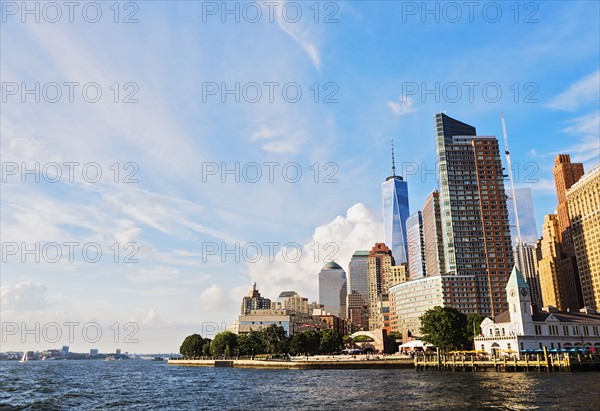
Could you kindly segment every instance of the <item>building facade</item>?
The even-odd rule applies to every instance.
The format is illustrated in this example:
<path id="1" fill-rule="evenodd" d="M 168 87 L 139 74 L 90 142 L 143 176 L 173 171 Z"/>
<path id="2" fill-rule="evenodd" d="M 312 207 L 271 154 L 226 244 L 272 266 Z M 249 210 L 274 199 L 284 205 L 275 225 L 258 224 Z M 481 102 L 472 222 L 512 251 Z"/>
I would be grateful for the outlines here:
<path id="1" fill-rule="evenodd" d="M 248 333 L 252 330 L 257 331 L 268 327 L 272 325 L 277 325 L 282 327 L 286 332 L 288 336 L 292 336 L 296 333 L 312 330 L 317 330 L 326 328 L 326 324 L 319 319 L 315 319 L 307 314 L 295 311 L 280 309 L 268 309 L 262 310 L 251 310 L 249 314 L 240 315 L 238 321 L 238 334 Z"/>
<path id="2" fill-rule="evenodd" d="M 593 307 L 597 310 L 600 309 L 600 165 L 582 177 L 577 183 L 573 184 L 566 194 L 569 214 L 571 221 L 571 232 L 576 258 L 584 305 L 589 307 Z"/>
<path id="3" fill-rule="evenodd" d="M 319 274 L 319 303 L 324 306 L 324 309 L 328 312 L 341 318 L 346 318 L 346 307 L 347 285 L 346 273 L 340 265 L 332 261 L 324 265 Z"/>
<path id="4" fill-rule="evenodd" d="M 503 290 L 513 265 L 513 256 L 502 163 L 497 139 L 493 137 L 476 136 L 475 128 L 439 112 L 435 117 L 437 155 L 439 166 L 440 201 L 446 266 L 449 274 L 472 275 L 477 279 L 477 293 L 472 297 L 480 313 L 492 317 L 506 309 L 507 304 Z"/>
<path id="5" fill-rule="evenodd" d="M 515 354 L 520 358 L 525 351 L 535 350 L 544 348 L 562 350 L 579 347 L 600 349 L 600 315 L 596 314 L 595 310 L 567 311 L 560 311 L 553 307 L 547 307 L 542 311 L 532 311 L 529 285 L 515 266 L 506 287 L 507 299 L 510 309 L 499 315 L 493 320 L 486 318 L 481 324 L 482 334 L 474 340 L 476 349 L 485 351 L 496 357 Z"/>
<path id="6" fill-rule="evenodd" d="M 409 216 L 406 222 L 408 258 L 408 271 L 411 279 L 421 278 L 427 275 L 426 273 L 425 258 L 425 248 L 423 234 L 423 223 L 421 211 L 417 211 Z"/>
<path id="7" fill-rule="evenodd" d="M 542 307 L 543 303 L 538 268 L 538 264 L 537 245 L 521 243 L 516 242 L 514 250 L 515 262 L 516 266 L 523 275 L 530 287 L 532 302 L 538 309 Z"/>
<path id="8" fill-rule="evenodd" d="M 444 275 L 428 277 L 413 280 L 391 287 L 389 291 L 390 317 L 390 332 L 401 333 L 409 333 L 415 336 L 421 335 L 420 330 L 420 317 L 428 310 L 438 306 L 448 306 L 456 309 L 466 314 L 478 313 L 478 307 L 473 298 L 477 291 L 477 279 L 472 275 Z"/>
<path id="9" fill-rule="evenodd" d="M 445 273 L 444 240 L 442 229 L 441 211 L 438 191 L 434 190 L 427 198 L 422 209 L 423 231 L 423 241 L 425 253 L 426 276 L 431 276 L 440 275 Z"/>

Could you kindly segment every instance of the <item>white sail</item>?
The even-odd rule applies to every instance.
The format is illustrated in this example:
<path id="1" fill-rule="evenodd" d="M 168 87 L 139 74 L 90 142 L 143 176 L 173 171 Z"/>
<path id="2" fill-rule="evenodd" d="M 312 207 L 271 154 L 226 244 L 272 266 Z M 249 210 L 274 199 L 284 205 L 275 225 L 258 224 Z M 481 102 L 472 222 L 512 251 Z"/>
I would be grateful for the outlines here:
<path id="1" fill-rule="evenodd" d="M 26 362 L 28 361 L 28 357 L 27 352 L 24 352 L 22 359 L 21 358 L 20 362 Z"/>

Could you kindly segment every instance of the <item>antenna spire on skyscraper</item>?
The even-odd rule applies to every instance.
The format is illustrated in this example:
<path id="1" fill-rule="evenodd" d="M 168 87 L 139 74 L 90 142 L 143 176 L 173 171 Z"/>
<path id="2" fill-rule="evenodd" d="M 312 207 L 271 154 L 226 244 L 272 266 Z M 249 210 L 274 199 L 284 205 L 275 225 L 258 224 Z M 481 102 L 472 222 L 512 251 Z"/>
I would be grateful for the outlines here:
<path id="1" fill-rule="evenodd" d="M 395 170 L 395 163 L 394 152 L 393 137 L 391 140 L 391 146 L 392 164 L 392 174 L 395 178 L 396 175 Z"/>

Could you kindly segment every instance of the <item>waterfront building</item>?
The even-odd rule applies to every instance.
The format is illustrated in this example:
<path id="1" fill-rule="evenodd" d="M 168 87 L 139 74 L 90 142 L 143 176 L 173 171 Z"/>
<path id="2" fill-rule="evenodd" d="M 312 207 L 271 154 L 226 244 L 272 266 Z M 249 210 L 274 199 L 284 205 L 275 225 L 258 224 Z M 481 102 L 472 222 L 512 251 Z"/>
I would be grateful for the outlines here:
<path id="1" fill-rule="evenodd" d="M 371 250 L 367 259 L 368 278 L 369 290 L 369 330 L 379 329 L 380 319 L 378 308 L 379 295 L 388 293 L 388 280 L 391 276 L 391 267 L 395 265 L 394 258 L 390 249 L 383 243 L 376 243 Z"/>
<path id="2" fill-rule="evenodd" d="M 325 324 L 321 321 L 307 314 L 296 311 L 281 309 L 276 310 L 266 309 L 260 310 L 251 310 L 249 314 L 240 315 L 238 320 L 239 322 L 238 330 L 239 334 L 249 333 L 252 330 L 260 330 L 271 325 L 279 325 L 285 330 L 288 336 L 292 336 L 296 333 L 310 330 L 326 328 Z"/>
<path id="3" fill-rule="evenodd" d="M 572 185 L 566 194 L 569 215 L 571 220 L 571 232 L 576 258 L 584 305 L 600 309 L 600 165 L 581 177 L 578 182 Z"/>
<path id="4" fill-rule="evenodd" d="M 600 317 L 595 310 L 588 308 L 578 311 L 561 311 L 553 307 L 546 307 L 541 311 L 532 311 L 530 287 L 518 269 L 514 267 L 506 287 L 507 300 L 510 308 L 497 316 L 494 320 L 487 318 L 481 323 L 482 334 L 474 339 L 476 349 L 485 351 L 497 357 L 502 355 L 516 353 L 520 358 L 526 351 L 544 348 L 562 350 L 580 347 L 600 349 Z"/>
<path id="5" fill-rule="evenodd" d="M 420 317 L 428 310 L 438 306 L 449 306 L 467 314 L 478 312 L 478 307 L 472 296 L 477 293 L 477 279 L 472 275 L 445 275 L 441 276 L 425 277 L 420 279 L 412 280 L 399 284 L 389 289 L 390 311 L 390 332 L 406 334 L 407 333 L 417 336 L 421 335 L 420 330 Z"/>
<path id="6" fill-rule="evenodd" d="M 409 216 L 406 222 L 408 257 L 408 270 L 410 278 L 413 279 L 421 278 L 427 275 L 426 273 L 425 258 L 425 248 L 423 234 L 423 223 L 421 211 L 417 211 Z"/>
<path id="7" fill-rule="evenodd" d="M 515 188 L 514 190 L 518 216 L 521 239 L 521 242 L 525 244 L 535 244 L 538 239 L 538 235 L 531 189 L 527 187 L 528 188 Z M 513 242 L 513 246 L 516 246 L 518 240 L 518 236 L 514 212 L 514 208 L 511 203 L 508 207 L 508 211 L 510 226 L 511 238 Z M 512 196 L 512 192 L 508 191 L 508 195 Z"/>
<path id="8" fill-rule="evenodd" d="M 341 318 L 346 318 L 346 305 L 347 285 L 346 274 L 342 267 L 333 261 L 324 265 L 319 274 L 319 303 L 324 306 L 325 310 Z"/>
<path id="9" fill-rule="evenodd" d="M 477 281 L 477 293 L 469 297 L 483 315 L 493 316 L 505 310 L 507 305 L 503 290 L 513 265 L 513 256 L 504 183 L 503 169 L 498 142 L 495 137 L 477 136 L 474 127 L 441 113 L 435 115 L 436 145 L 439 166 L 440 202 L 446 273 L 460 275 L 474 275 Z"/>
<path id="10" fill-rule="evenodd" d="M 389 246 L 396 262 L 399 263 L 407 262 L 407 248 L 406 221 L 410 213 L 409 206 L 407 182 L 400 176 L 396 175 L 393 149 L 392 145 L 392 175 L 388 177 L 382 185 L 382 196 L 383 212 L 384 234 L 385 243 Z"/>
<path id="11" fill-rule="evenodd" d="M 440 275 L 445 272 L 444 243 L 442 229 L 441 213 L 439 197 L 439 192 L 435 189 L 427 198 L 422 209 L 423 233 L 423 242 L 425 253 L 425 259 L 426 275 L 431 276 Z"/>
<path id="12" fill-rule="evenodd" d="M 316 310 L 313 314 L 313 318 L 322 322 L 322 329 L 329 329 L 333 330 L 343 336 L 348 334 L 348 328 L 346 320 L 344 319 L 326 312 L 323 310 Z"/>
<path id="13" fill-rule="evenodd" d="M 263 298 L 258 290 L 256 286 L 256 282 L 252 282 L 252 287 L 249 292 L 247 296 L 243 297 L 241 308 L 241 313 L 242 315 L 250 313 L 251 310 L 266 309 L 271 309 L 271 300 L 267 298 Z"/>

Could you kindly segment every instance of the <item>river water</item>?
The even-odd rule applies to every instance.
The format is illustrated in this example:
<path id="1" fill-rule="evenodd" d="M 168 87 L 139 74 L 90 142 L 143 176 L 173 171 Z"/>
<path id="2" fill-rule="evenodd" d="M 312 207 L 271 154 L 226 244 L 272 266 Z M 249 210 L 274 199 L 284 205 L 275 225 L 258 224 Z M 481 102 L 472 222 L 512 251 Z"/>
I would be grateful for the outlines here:
<path id="1" fill-rule="evenodd" d="M 241 410 L 282 409 L 364 410 L 381 409 L 434 410 L 481 410 L 485 409 L 536 410 L 600 410 L 600 374 L 596 372 L 572 373 L 504 373 L 484 372 L 472 373 L 402 370 L 284 370 L 213 368 L 169 366 L 163 362 L 136 360 L 112 361 L 69 361 L 0 362 L 0 410 L 56 410 L 69 409 L 102 410 L 106 409 L 127 410 L 194 410 L 198 409 Z"/>

